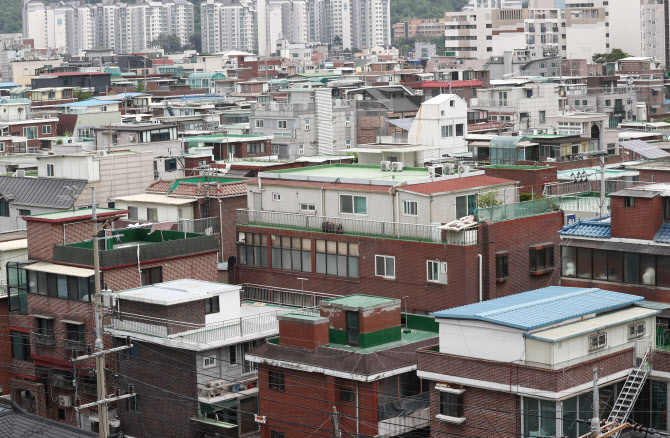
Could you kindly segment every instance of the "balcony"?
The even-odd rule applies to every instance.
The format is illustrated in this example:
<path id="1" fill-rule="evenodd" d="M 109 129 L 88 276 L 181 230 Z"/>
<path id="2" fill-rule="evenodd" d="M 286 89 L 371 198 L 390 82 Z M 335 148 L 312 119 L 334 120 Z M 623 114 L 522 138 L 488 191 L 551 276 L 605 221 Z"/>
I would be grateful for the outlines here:
<path id="1" fill-rule="evenodd" d="M 520 101 L 515 99 L 503 99 L 481 98 L 473 98 L 470 102 L 470 108 L 509 108 L 516 109 L 519 105 Z"/>
<path id="2" fill-rule="evenodd" d="M 449 245 L 464 246 L 474 245 L 478 243 L 478 236 L 477 229 L 473 229 L 455 232 L 444 232 L 434 225 L 413 224 L 355 219 L 331 217 L 291 213 L 238 209 L 236 225 L 244 225 L 287 229 L 335 234 L 354 235 L 370 237 L 381 237 L 391 239 L 440 243 Z"/>
<path id="3" fill-rule="evenodd" d="M 32 332 L 32 341 L 35 345 L 46 346 L 51 346 L 55 345 L 55 338 L 54 334 L 45 334 L 37 332 Z"/>
<path id="4" fill-rule="evenodd" d="M 63 348 L 67 350 L 72 351 L 83 352 L 87 350 L 87 347 L 85 343 L 81 341 L 72 340 L 68 339 L 64 339 L 62 342 Z"/>
<path id="5" fill-rule="evenodd" d="M 378 429 L 378 436 L 383 437 L 389 437 L 396 436 L 407 433 L 411 431 L 429 426 L 431 421 L 430 416 L 430 402 L 429 393 L 423 393 L 396 401 L 390 403 L 380 404 L 378 407 L 379 416 Z"/>
<path id="6" fill-rule="evenodd" d="M 241 306 L 242 317 L 209 324 L 198 324 L 134 314 L 126 312 L 118 312 L 112 317 L 110 325 L 105 327 L 107 332 L 120 337 L 131 336 L 135 338 L 172 347 L 199 351 L 233 343 L 238 343 L 244 340 L 257 338 L 278 333 L 278 325 L 277 315 L 288 313 L 300 313 L 312 315 L 320 315 L 318 308 L 308 308 L 300 309 L 292 307 L 266 306 L 257 306 L 251 302 L 243 302 Z"/>
<path id="7" fill-rule="evenodd" d="M 185 231 L 156 231 L 152 233 L 150 229 L 137 228 L 114 231 L 114 235 L 99 239 L 101 268 L 140 263 L 145 261 L 158 260 L 174 257 L 217 251 L 218 245 L 214 237 Z M 81 266 L 93 267 L 93 244 L 92 240 L 82 242 L 55 246 L 53 260 L 57 262 Z"/>

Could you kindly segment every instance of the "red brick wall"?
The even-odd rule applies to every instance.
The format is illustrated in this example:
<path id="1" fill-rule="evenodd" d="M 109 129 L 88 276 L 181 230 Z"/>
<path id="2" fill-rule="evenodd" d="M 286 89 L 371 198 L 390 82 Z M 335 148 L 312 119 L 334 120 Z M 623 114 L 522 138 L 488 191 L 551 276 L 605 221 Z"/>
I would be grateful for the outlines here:
<path id="1" fill-rule="evenodd" d="M 659 183 L 664 182 L 670 182 L 670 170 L 664 169 L 655 169 L 651 168 L 647 169 L 642 168 L 640 169 L 636 169 L 639 173 L 639 181 L 648 182 L 655 182 Z"/>
<path id="2" fill-rule="evenodd" d="M 399 326 L 401 322 L 401 315 L 400 302 L 396 306 L 377 309 L 367 312 L 362 312 L 360 316 L 360 328 L 359 332 L 362 334 L 369 333 L 385 329 Z"/>
<path id="3" fill-rule="evenodd" d="M 319 346 L 325 345 L 329 343 L 328 322 L 318 323 L 320 324 L 301 323 L 293 321 L 279 320 L 279 341 L 281 345 L 292 346 L 312 350 L 316 349 Z"/>
<path id="4" fill-rule="evenodd" d="M 220 211 L 221 231 L 220 241 L 221 245 L 221 262 L 227 262 L 229 257 L 237 255 L 237 250 L 236 215 L 236 209 L 247 208 L 247 196 L 245 195 L 226 198 L 218 200 L 212 200 L 210 207 L 211 211 L 219 212 L 219 202 L 221 207 Z"/>
<path id="5" fill-rule="evenodd" d="M 376 382 L 368 383 L 359 383 L 348 380 L 342 380 L 320 374 L 270 367 L 261 364 L 258 371 L 259 395 L 259 413 L 267 417 L 267 423 L 261 427 L 261 438 L 270 438 L 271 431 L 283 432 L 287 438 L 307 438 L 314 435 L 315 431 L 320 428 L 319 434 L 332 437 L 333 429 L 330 414 L 335 406 L 340 414 L 342 438 L 352 438 L 356 436 L 377 436 L 378 413 L 377 387 Z M 280 392 L 269 389 L 268 378 L 268 370 L 285 371 L 285 392 Z M 339 391 L 340 383 L 358 392 L 359 407 L 357 412 L 355 402 L 344 402 L 340 400 Z M 359 435 L 355 435 L 357 428 L 356 419 L 359 418 Z M 286 414 L 290 409 L 290 416 Z"/>
<path id="6" fill-rule="evenodd" d="M 557 182 L 557 168 L 554 166 L 551 167 L 538 167 L 534 169 L 505 168 L 485 167 L 484 169 L 486 174 L 495 177 L 519 181 L 519 193 L 530 193 L 541 194 L 546 183 Z"/>
<path id="7" fill-rule="evenodd" d="M 625 207 L 625 197 L 621 196 L 611 196 L 611 236 L 614 238 L 625 238 L 651 240 L 658 231 L 664 220 L 663 203 L 664 198 L 657 196 L 653 198 L 635 198 L 635 207 Z"/>
<path id="8" fill-rule="evenodd" d="M 92 223 L 89 221 L 85 221 L 66 223 L 61 223 L 45 222 L 28 220 L 26 223 L 28 243 L 28 258 L 35 260 L 51 260 L 53 255 L 53 246 L 63 244 L 80 242 L 92 239 L 93 235 Z M 111 224 L 107 227 L 111 228 Z"/>
<path id="9" fill-rule="evenodd" d="M 142 318 L 145 316 L 156 318 L 163 318 L 169 320 L 168 327 L 168 335 L 193 329 L 192 325 L 185 324 L 194 324 L 205 325 L 205 309 L 204 300 L 195 301 L 167 306 L 124 300 L 120 300 L 120 307 L 124 313 L 124 319 L 132 320 L 140 322 L 147 322 Z"/>
<path id="10" fill-rule="evenodd" d="M 12 362 L 11 355 L 11 350 L 10 335 L 8 315 L 8 298 L 5 297 L 4 299 L 0 299 L 0 317 L 3 318 L 0 327 L 0 335 L 3 341 L 0 345 L 0 372 L 0 385 L 3 389 L 0 395 L 4 395 L 9 394 L 10 384 L 10 380 L 12 376 L 11 369 L 6 366 Z"/>

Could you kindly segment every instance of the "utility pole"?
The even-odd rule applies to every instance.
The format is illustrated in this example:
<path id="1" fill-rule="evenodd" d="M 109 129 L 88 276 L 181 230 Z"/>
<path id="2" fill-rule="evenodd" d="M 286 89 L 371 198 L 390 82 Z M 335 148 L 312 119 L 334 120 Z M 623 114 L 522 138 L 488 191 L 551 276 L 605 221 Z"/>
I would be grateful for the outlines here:
<path id="1" fill-rule="evenodd" d="M 597 383 L 598 373 L 598 368 L 593 368 L 593 417 L 591 421 L 591 431 L 590 438 L 596 438 L 600 436 L 600 431 L 599 404 L 599 395 Z"/>
<path id="2" fill-rule="evenodd" d="M 333 408 L 333 413 L 331 417 L 332 419 L 333 424 L 334 438 L 342 438 L 342 435 L 340 429 L 340 425 L 339 421 L 340 417 L 340 413 L 338 413 L 337 409 L 334 405 Z"/>
<path id="3" fill-rule="evenodd" d="M 96 335 L 95 346 L 96 353 L 104 352 L 104 346 L 102 340 L 102 328 L 103 324 L 102 317 L 102 299 L 100 279 L 99 252 L 98 230 L 97 219 L 95 195 L 95 189 L 92 187 L 92 213 L 93 235 L 93 256 L 94 260 L 95 300 L 94 304 L 96 324 L 95 331 Z M 105 358 L 104 354 L 96 355 L 97 387 L 97 396 L 98 400 L 106 400 L 105 363 Z M 99 438 L 107 438 L 109 430 L 108 423 L 108 409 L 107 404 L 103 403 L 98 407 L 99 431 Z"/>

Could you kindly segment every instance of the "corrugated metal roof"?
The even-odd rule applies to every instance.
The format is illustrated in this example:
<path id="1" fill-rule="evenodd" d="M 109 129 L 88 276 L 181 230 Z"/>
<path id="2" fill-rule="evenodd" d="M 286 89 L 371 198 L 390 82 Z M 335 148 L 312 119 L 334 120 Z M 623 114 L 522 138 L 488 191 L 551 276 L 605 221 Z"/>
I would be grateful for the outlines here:
<path id="1" fill-rule="evenodd" d="M 389 119 L 388 121 L 389 123 L 398 127 L 404 130 L 409 131 L 414 120 L 414 118 L 405 118 L 403 119 Z"/>
<path id="2" fill-rule="evenodd" d="M 641 190 L 631 189 L 625 189 L 610 193 L 610 196 L 623 196 L 628 197 L 647 198 L 651 198 L 661 195 L 662 191 Z"/>
<path id="3" fill-rule="evenodd" d="M 72 438 L 97 437 L 98 433 L 88 432 L 76 427 L 65 424 L 29 413 L 16 405 L 12 402 L 4 402 L 0 407 L 0 436 L 9 438 L 33 436 L 43 438 Z"/>
<path id="4" fill-rule="evenodd" d="M 631 151 L 640 155 L 643 157 L 651 159 L 664 158 L 670 157 L 670 153 L 667 152 L 654 145 L 653 145 L 641 140 L 630 140 L 628 141 L 624 141 L 620 143 L 620 146 Z M 656 105 L 652 105 L 652 107 L 659 107 Z"/>
<path id="5" fill-rule="evenodd" d="M 621 242 L 616 242 L 605 240 L 596 240 L 575 239 L 568 241 L 562 241 L 560 245 L 564 246 L 607 250 L 645 254 L 661 255 L 670 256 L 670 246 L 664 245 L 657 245 L 637 244 Z"/>
<path id="6" fill-rule="evenodd" d="M 60 209 L 68 209 L 72 207 L 75 199 L 79 196 L 86 185 L 86 181 L 81 180 L 46 178 L 12 177 L 0 177 L 0 196 L 10 200 L 10 203 L 19 205 Z"/>
<path id="7" fill-rule="evenodd" d="M 559 234 L 564 235 L 585 237 L 604 238 L 611 238 L 611 222 L 602 220 L 603 219 L 607 219 L 609 215 L 602 218 L 596 218 L 578 221 L 578 222 L 565 226 L 562 230 L 558 231 Z"/>
<path id="8" fill-rule="evenodd" d="M 641 296 L 626 294 L 604 290 L 597 288 L 576 288 L 554 286 L 545 288 L 437 312 L 431 314 L 438 318 L 479 320 L 501 325 L 527 330 L 538 328 L 581 316 L 626 306 L 645 299 Z"/>
<path id="9" fill-rule="evenodd" d="M 670 243 L 670 224 L 666 223 L 664 223 L 660 228 L 659 230 L 653 239 L 654 242 L 661 243 Z"/>

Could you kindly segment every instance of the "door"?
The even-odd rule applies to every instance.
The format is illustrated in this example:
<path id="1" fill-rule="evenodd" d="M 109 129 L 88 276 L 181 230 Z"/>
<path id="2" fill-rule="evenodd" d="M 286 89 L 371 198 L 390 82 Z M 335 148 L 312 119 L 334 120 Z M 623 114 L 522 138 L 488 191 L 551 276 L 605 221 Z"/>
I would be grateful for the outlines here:
<path id="1" fill-rule="evenodd" d="M 359 344 L 359 313 L 352 311 L 346 311 L 347 335 L 347 345 L 358 346 Z"/>
<path id="2" fill-rule="evenodd" d="M 261 204 L 262 194 L 260 193 L 253 193 L 253 209 L 259 211 L 262 209 Z"/>

